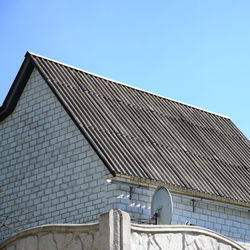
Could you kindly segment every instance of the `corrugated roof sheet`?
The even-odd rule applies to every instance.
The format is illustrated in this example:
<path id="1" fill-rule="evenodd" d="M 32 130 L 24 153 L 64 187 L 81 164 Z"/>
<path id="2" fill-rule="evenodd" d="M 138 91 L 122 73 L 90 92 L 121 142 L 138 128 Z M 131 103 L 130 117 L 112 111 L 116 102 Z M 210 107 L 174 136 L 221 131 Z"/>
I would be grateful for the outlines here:
<path id="1" fill-rule="evenodd" d="M 180 187 L 218 196 L 250 203 L 249 193 L 250 187 L 249 183 L 250 153 L 250 144 L 248 140 L 233 123 L 229 118 L 212 113 L 122 84 L 54 61 L 28 52 L 26 57 L 31 59 L 32 63 L 37 67 L 52 90 L 56 95 L 67 111 L 101 157 L 112 174 L 120 174 L 158 181 Z"/>

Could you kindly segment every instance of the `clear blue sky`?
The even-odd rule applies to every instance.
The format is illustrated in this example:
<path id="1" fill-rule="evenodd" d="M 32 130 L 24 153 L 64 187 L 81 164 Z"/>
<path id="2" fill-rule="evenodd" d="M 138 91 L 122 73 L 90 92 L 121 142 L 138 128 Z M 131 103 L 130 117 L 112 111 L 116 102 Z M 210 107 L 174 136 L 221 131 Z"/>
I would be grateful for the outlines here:
<path id="1" fill-rule="evenodd" d="M 53 0 L 33 1 L 25 0 L 8 1 L 1 0 L 0 5 L 0 43 L 1 47 L 0 68 L 0 104 L 2 103 L 18 71 L 27 50 L 84 69 L 152 92 L 215 112 L 229 116 L 245 135 L 250 139 L 250 0 L 213 0 L 205 1 L 199 0 L 129 1 L 94 1 L 73 1 Z"/>

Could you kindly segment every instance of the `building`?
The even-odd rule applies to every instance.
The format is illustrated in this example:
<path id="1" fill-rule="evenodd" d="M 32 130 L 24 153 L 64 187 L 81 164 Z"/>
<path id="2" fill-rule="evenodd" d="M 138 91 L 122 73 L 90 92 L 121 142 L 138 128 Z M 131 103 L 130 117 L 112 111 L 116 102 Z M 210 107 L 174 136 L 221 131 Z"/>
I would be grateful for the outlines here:
<path id="1" fill-rule="evenodd" d="M 39 225 L 53 223 L 82 223 L 96 221 L 101 213 L 118 208 L 129 213 L 133 222 L 150 222 L 150 204 L 153 192 L 159 186 L 163 185 L 171 191 L 173 202 L 173 215 L 172 224 L 184 224 L 188 221 L 195 225 L 208 228 L 220 233 L 246 246 L 250 246 L 250 200 L 249 191 L 250 143 L 229 118 L 141 90 L 28 52 L 0 111 L 0 125 L 1 201 L 0 215 L 2 223 L 1 234 L 3 240 L 19 230 Z"/>

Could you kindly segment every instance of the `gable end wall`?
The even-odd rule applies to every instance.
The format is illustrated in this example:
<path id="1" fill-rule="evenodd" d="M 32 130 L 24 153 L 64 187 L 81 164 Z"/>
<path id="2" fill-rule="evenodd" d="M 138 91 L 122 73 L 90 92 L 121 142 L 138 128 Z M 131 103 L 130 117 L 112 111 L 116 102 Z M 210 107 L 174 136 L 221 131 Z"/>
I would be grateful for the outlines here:
<path id="1" fill-rule="evenodd" d="M 104 177 L 110 174 L 100 159 L 68 115 L 36 69 L 34 69 L 13 113 L 3 120 L 0 124 L 0 180 L 1 184 L 0 197 L 0 220 L 5 225 L 0 228 L 0 241 L 21 230 L 38 225 L 53 223 L 83 223 L 96 221 L 101 213 L 113 208 L 112 201 L 113 190 L 116 185 L 107 185 Z"/>

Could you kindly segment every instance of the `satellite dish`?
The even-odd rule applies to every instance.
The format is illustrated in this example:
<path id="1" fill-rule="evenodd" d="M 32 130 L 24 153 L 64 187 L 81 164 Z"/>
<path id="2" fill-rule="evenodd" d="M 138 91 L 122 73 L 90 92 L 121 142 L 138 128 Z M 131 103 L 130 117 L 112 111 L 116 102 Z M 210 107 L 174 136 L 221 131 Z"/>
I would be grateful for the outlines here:
<path id="1" fill-rule="evenodd" d="M 169 192 L 166 188 L 162 187 L 160 187 L 154 192 L 153 197 L 151 203 L 151 216 L 154 221 L 154 224 L 164 225 L 165 224 L 171 224 L 173 207 L 172 200 L 172 198 Z"/>

